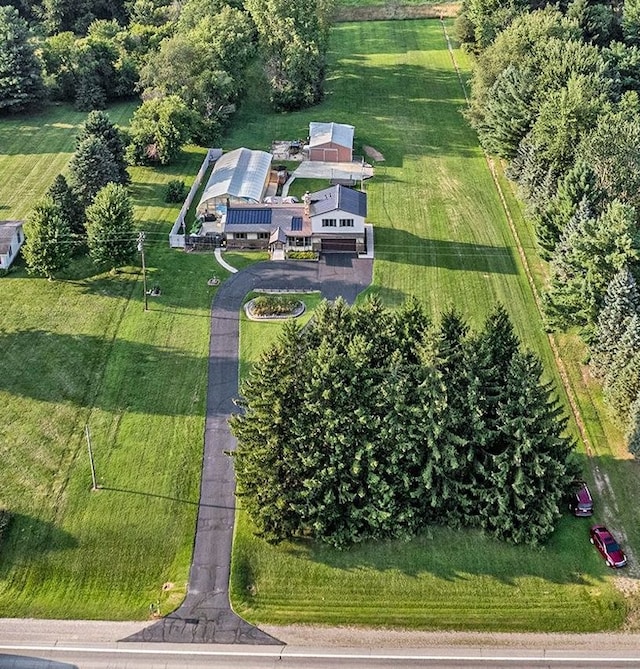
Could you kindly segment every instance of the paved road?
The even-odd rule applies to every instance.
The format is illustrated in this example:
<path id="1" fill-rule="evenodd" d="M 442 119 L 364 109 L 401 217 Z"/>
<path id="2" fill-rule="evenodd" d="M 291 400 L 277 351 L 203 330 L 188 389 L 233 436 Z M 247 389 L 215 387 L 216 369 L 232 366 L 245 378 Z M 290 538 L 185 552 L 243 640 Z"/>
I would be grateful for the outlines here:
<path id="1" fill-rule="evenodd" d="M 0 644 L 0 669 L 203 669 L 211 667 L 221 669 L 236 667 L 243 669 L 328 669 L 382 669 L 397 667 L 416 669 L 420 667 L 439 668 L 491 669 L 496 668 L 523 669 L 559 668 L 568 669 L 601 668 L 606 669 L 640 667 L 637 653 L 626 651 L 611 655 L 581 651 L 566 652 L 516 649 L 499 650 L 471 648 L 463 649 L 441 648 L 395 651 L 344 649 L 332 651 L 289 647 L 187 646 L 148 644 L 114 644 L 110 647 L 58 647 L 4 648 Z"/>
<path id="2" fill-rule="evenodd" d="M 203 643 L 280 644 L 278 640 L 242 620 L 231 609 L 229 601 L 229 572 L 235 508 L 235 481 L 232 460 L 226 453 L 235 450 L 235 441 L 228 428 L 228 417 L 236 409 L 231 400 L 238 394 L 238 358 L 239 312 L 244 298 L 248 292 L 257 288 L 296 290 L 320 290 L 325 297 L 332 300 L 341 295 L 350 303 L 372 280 L 372 260 L 337 254 L 325 257 L 318 263 L 292 262 L 270 262 L 258 263 L 226 280 L 219 288 L 213 301 L 209 362 L 206 423 L 200 502 L 195 543 L 187 596 L 180 608 L 162 620 L 127 637 L 127 641 L 142 641 Z"/>

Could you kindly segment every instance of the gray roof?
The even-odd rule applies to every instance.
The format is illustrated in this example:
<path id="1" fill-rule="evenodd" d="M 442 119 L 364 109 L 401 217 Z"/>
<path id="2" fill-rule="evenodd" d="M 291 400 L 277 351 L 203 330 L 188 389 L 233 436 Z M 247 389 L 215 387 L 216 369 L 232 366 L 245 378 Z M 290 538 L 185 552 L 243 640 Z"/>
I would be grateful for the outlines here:
<path id="1" fill-rule="evenodd" d="M 309 127 L 310 129 L 309 136 L 310 134 L 309 146 L 312 147 L 322 145 L 329 143 L 333 143 L 350 148 L 353 146 L 354 126 L 330 122 L 311 122 Z"/>
<path id="2" fill-rule="evenodd" d="M 222 155 L 215 164 L 204 191 L 198 205 L 198 210 L 201 210 L 208 200 L 229 196 L 257 202 L 261 200 L 265 183 L 270 171 L 272 155 L 263 151 L 255 151 L 244 148 L 240 148 Z"/>
<path id="3" fill-rule="evenodd" d="M 316 192 L 310 194 L 311 200 L 310 212 L 312 216 L 324 214 L 332 211 L 339 210 L 361 216 L 366 218 L 367 212 L 367 200 L 366 193 L 359 191 L 340 185 L 336 185 L 329 188 Z"/>
<path id="4" fill-rule="evenodd" d="M 4 221 L 0 221 L 0 254 L 4 255 L 9 252 L 10 245 L 14 238 L 17 229 L 22 226 L 23 222 L 18 220 L 6 220 Z"/>

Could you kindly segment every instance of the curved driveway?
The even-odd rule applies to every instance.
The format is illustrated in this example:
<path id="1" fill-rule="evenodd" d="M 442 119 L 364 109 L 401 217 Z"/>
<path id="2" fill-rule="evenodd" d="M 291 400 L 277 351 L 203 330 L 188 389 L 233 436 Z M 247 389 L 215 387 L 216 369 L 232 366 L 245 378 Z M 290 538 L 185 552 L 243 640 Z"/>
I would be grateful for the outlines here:
<path id="1" fill-rule="evenodd" d="M 253 289 L 320 290 L 325 298 L 332 299 L 342 295 L 348 302 L 353 302 L 358 294 L 372 282 L 372 260 L 336 254 L 326 256 L 319 263 L 296 262 L 267 262 L 259 263 L 233 275 L 220 286 L 213 301 L 208 376 L 207 409 L 200 500 L 195 542 L 187 595 L 182 605 L 172 614 L 126 639 L 132 641 L 211 643 L 280 644 L 281 642 L 244 621 L 231 610 L 229 595 L 230 563 L 235 511 L 235 481 L 232 460 L 226 453 L 235 449 L 236 442 L 228 427 L 228 419 L 235 409 L 232 400 L 238 393 L 239 312 L 245 295 Z"/>

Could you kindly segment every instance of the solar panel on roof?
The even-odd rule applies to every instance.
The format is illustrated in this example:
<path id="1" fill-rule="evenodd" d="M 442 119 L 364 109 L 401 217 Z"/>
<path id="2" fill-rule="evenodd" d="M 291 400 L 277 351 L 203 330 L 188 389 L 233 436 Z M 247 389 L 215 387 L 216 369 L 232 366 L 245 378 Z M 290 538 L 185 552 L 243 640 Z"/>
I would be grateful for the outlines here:
<path id="1" fill-rule="evenodd" d="M 241 224 L 259 224 L 270 225 L 272 210 L 267 208 L 261 209 L 228 208 L 227 212 L 226 225 Z"/>
<path id="2" fill-rule="evenodd" d="M 294 231 L 300 231 L 302 230 L 303 222 L 303 218 L 301 217 L 292 217 L 291 226 L 291 230 Z"/>

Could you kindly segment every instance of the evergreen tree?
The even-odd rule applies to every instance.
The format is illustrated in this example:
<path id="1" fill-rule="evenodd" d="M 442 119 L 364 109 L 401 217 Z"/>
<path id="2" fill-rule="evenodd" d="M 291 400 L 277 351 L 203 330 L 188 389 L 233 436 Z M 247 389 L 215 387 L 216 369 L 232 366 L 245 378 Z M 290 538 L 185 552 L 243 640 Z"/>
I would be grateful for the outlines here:
<path id="1" fill-rule="evenodd" d="M 50 197 L 57 206 L 61 217 L 63 217 L 69 228 L 76 247 L 83 244 L 86 239 L 86 231 L 84 223 L 84 210 L 75 194 L 68 184 L 66 179 L 62 174 L 58 174 L 47 191 L 46 196 Z"/>
<path id="2" fill-rule="evenodd" d="M 88 240 L 89 253 L 94 262 L 101 264 L 109 264 L 114 268 L 131 260 L 136 253 L 137 247 L 135 232 L 133 226 L 133 208 L 125 187 L 121 184 L 109 183 L 97 193 L 93 202 L 86 210 L 86 224 Z"/>
<path id="3" fill-rule="evenodd" d="M 506 446 L 502 441 L 502 435 L 497 428 L 498 409 L 505 389 L 504 380 L 509 369 L 511 359 L 518 349 L 519 341 L 504 305 L 498 305 L 489 315 L 480 334 L 469 341 L 472 372 L 470 393 L 473 398 L 475 412 L 482 417 L 479 423 L 474 426 L 476 444 L 482 452 L 495 454 L 503 452 Z"/>
<path id="4" fill-rule="evenodd" d="M 487 152 L 509 159 L 516 155 L 521 140 L 526 135 L 534 121 L 534 109 L 532 105 L 534 91 L 529 71 L 523 72 L 511 64 L 499 74 L 490 91 L 481 119 L 474 123 L 481 143 Z"/>
<path id="5" fill-rule="evenodd" d="M 475 401 L 477 397 L 473 390 L 477 387 L 477 378 L 473 378 L 470 359 L 469 328 L 460 313 L 455 310 L 449 310 L 442 315 L 438 330 L 435 356 L 437 369 L 441 375 L 447 398 L 447 430 L 444 437 L 452 444 L 447 470 L 442 473 L 448 479 L 447 483 L 452 492 L 447 511 L 447 524 L 457 526 L 473 515 L 473 509 L 475 501 L 473 463 L 475 459 L 476 429 L 479 423 L 475 419 L 480 409 Z"/>
<path id="6" fill-rule="evenodd" d="M 594 376 L 603 376 L 612 363 L 619 341 L 632 317 L 640 313 L 640 294 L 635 279 L 626 264 L 614 277 L 608 287 L 604 299 L 603 307 L 598 316 L 597 325 L 591 343 L 590 367 Z"/>
<path id="7" fill-rule="evenodd" d="M 545 299 L 545 309 L 548 320 L 552 326 L 563 327 L 570 325 L 593 326 L 601 307 L 608 284 L 619 270 L 626 264 L 636 262 L 639 256 L 640 240 L 636 226 L 634 209 L 617 201 L 610 203 L 602 214 L 596 218 L 591 217 L 586 206 L 579 209 L 573 220 L 566 227 L 554 253 L 551 265 L 551 279 Z"/>
<path id="8" fill-rule="evenodd" d="M 610 355 L 610 361 L 605 371 L 604 378 L 604 389 L 605 397 L 617 416 L 624 421 L 631 402 L 635 399 L 638 389 L 634 391 L 635 383 L 634 376 L 637 371 L 638 360 L 633 360 L 640 349 L 640 314 L 635 313 L 629 318 L 624 330 L 615 343 Z"/>
<path id="9" fill-rule="evenodd" d="M 69 164 L 69 183 L 81 204 L 85 208 L 89 206 L 100 189 L 112 182 L 117 182 L 120 177 L 119 168 L 115 161 L 111 152 L 104 139 L 94 136 L 90 136 L 80 142 Z"/>
<path id="10" fill-rule="evenodd" d="M 632 45 L 640 45 L 640 0 L 625 0 L 623 7 L 622 29 L 625 43 Z"/>
<path id="11" fill-rule="evenodd" d="M 640 394 L 638 394 L 631 406 L 627 430 L 627 445 L 629 452 L 637 458 L 640 457 Z"/>
<path id="12" fill-rule="evenodd" d="M 277 344 L 264 354 L 242 387 L 244 413 L 231 419 L 232 430 L 238 439 L 236 462 L 239 495 L 262 535 L 271 542 L 303 535 L 339 547 L 363 541 L 414 535 L 427 523 L 482 526 L 487 532 L 518 542 L 538 543 L 548 536 L 558 515 L 558 501 L 576 472 L 569 461 L 570 441 L 562 437 L 565 423 L 547 385 L 540 383 L 541 363 L 531 355 L 518 353 L 519 343 L 503 307 L 495 308 L 481 334 L 469 340 L 466 325 L 456 312 L 446 313 L 439 331 L 430 330 L 425 313 L 413 302 L 399 318 L 391 316 L 375 299 L 358 308 L 349 308 L 341 299 L 332 304 L 322 303 L 309 327 L 287 326 Z M 387 355 L 379 356 L 379 347 L 385 348 L 403 330 L 408 337 Z M 421 332 L 410 332 L 410 322 Z M 378 321 L 380 332 L 371 327 Z"/>
<path id="13" fill-rule="evenodd" d="M 50 280 L 54 278 L 54 274 L 66 268 L 70 260 L 72 248 L 71 232 L 67 220 L 61 213 L 60 207 L 50 198 L 46 197 L 33 208 L 25 223 L 25 231 L 26 241 L 22 248 L 22 254 L 30 273 L 43 275 Z"/>
<path id="14" fill-rule="evenodd" d="M 609 404 L 622 425 L 626 425 L 629 420 L 631 407 L 640 390 L 640 352 L 634 352 L 628 360 L 627 364 L 620 368 L 616 376 L 610 375 L 607 376 L 607 385 L 605 389 L 605 395 Z M 618 368 L 622 361 L 614 360 L 611 368 Z M 620 357 L 621 359 L 625 356 L 621 353 Z"/>
<path id="15" fill-rule="evenodd" d="M 484 499 L 479 509 L 480 523 L 485 531 L 498 538 L 516 543 L 541 544 L 551 534 L 560 515 L 560 505 L 578 471 L 572 459 L 573 442 L 563 434 L 566 427 L 566 419 L 562 417 L 562 408 L 552 393 L 550 385 L 541 382 L 542 364 L 534 354 L 516 352 L 510 359 L 503 397 L 497 412 L 497 424 L 504 450 L 492 456 L 492 475 L 483 494 Z"/>
<path id="16" fill-rule="evenodd" d="M 101 138 L 104 142 L 118 168 L 119 176 L 116 182 L 124 184 L 129 183 L 130 179 L 127 169 L 127 165 L 125 157 L 125 146 L 120 132 L 116 126 L 112 124 L 107 113 L 100 111 L 92 111 L 87 117 L 78 136 L 76 138 L 76 147 L 78 147 L 86 140 L 92 137 Z"/>
<path id="17" fill-rule="evenodd" d="M 569 170 L 559 183 L 555 196 L 549 201 L 548 205 L 541 213 L 537 221 L 536 230 L 539 244 L 543 251 L 543 256 L 549 259 L 559 240 L 562 232 L 571 219 L 577 212 L 580 203 L 590 211 L 598 212 L 602 198 L 602 193 L 597 184 L 597 179 L 595 174 L 588 164 L 581 160 L 577 160 L 573 167 Z"/>
<path id="18" fill-rule="evenodd" d="M 239 441 L 234 456 L 238 494 L 243 506 L 257 525 L 259 535 L 269 541 L 276 542 L 300 534 L 303 530 L 304 490 L 301 485 L 309 465 L 304 459 L 292 432 L 293 418 L 303 405 L 300 383 L 297 378 L 305 368 L 299 330 L 294 322 L 286 324 L 279 341 L 262 355 L 241 387 L 242 400 L 239 404 L 245 411 L 230 418 L 231 429 Z"/>
<path id="19" fill-rule="evenodd" d="M 44 88 L 42 80 L 41 66 L 35 54 L 33 45 L 30 40 L 28 25 L 15 8 L 10 6 L 0 6 L 0 111 L 19 112 L 40 102 L 44 96 Z"/>

